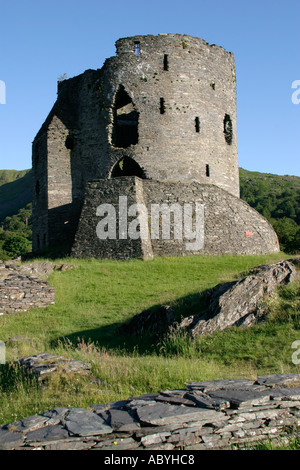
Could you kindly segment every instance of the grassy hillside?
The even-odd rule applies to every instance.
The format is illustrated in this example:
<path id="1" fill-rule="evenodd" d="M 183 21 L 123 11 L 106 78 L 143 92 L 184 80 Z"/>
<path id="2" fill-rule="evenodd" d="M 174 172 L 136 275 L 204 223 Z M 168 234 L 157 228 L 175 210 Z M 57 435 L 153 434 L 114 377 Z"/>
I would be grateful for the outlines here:
<path id="1" fill-rule="evenodd" d="M 7 216 L 11 216 L 15 214 L 21 209 L 31 202 L 31 180 L 32 174 L 31 170 L 15 171 L 17 170 L 0 170 L 0 224 Z"/>
<path id="2" fill-rule="evenodd" d="M 277 233 L 280 241 L 281 249 L 292 253 L 300 252 L 300 177 L 284 175 L 284 176 L 254 172 L 240 169 L 240 176 L 241 198 L 263 215 L 272 225 Z"/>

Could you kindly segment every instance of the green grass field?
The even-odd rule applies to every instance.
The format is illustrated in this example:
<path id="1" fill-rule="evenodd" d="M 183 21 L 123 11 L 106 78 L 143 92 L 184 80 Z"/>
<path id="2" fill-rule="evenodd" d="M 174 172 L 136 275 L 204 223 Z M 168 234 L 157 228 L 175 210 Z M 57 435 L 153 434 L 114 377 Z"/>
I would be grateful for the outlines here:
<path id="1" fill-rule="evenodd" d="M 192 381 L 245 377 L 254 378 L 258 375 L 273 373 L 300 372 L 300 368 L 292 362 L 292 342 L 300 339 L 300 282 L 279 290 L 268 303 L 269 315 L 265 322 L 245 330 L 234 328 L 205 337 L 200 337 L 193 340 L 185 335 L 171 334 L 167 337 L 154 340 L 150 338 L 121 337 L 116 330 L 122 323 L 143 310 L 164 304 L 172 305 L 181 317 L 197 312 L 201 307 L 201 293 L 219 283 L 235 279 L 252 267 L 267 262 L 273 262 L 289 257 L 282 253 L 268 256 L 244 256 L 161 258 L 146 262 L 137 260 L 126 261 L 82 260 L 67 259 L 56 261 L 74 264 L 79 268 L 64 272 L 55 271 L 48 280 L 56 289 L 56 304 L 45 309 L 33 309 L 28 312 L 0 317 L 0 339 L 6 343 L 6 364 L 0 367 L 0 425 L 59 406 L 87 407 L 92 404 L 127 398 L 147 392 L 156 392 L 171 388 L 181 388 Z M 93 374 L 104 381 L 105 385 L 95 385 L 85 378 L 54 377 L 45 388 L 39 387 L 27 378 L 23 377 L 15 362 L 18 357 L 41 352 L 51 352 L 77 358 L 92 364 Z M 10 344 L 9 337 L 22 335 L 32 339 L 33 343 Z"/>

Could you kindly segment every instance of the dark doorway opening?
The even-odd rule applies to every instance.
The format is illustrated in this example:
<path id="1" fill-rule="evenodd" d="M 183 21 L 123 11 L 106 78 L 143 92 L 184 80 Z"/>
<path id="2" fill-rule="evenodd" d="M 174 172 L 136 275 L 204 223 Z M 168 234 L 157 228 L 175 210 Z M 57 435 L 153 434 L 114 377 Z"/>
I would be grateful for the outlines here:
<path id="1" fill-rule="evenodd" d="M 111 175 L 112 179 L 113 177 L 128 176 L 136 176 L 140 178 L 145 179 L 145 174 L 141 167 L 140 167 L 136 161 L 129 157 L 123 157 L 117 162 L 113 168 Z"/>
<path id="2" fill-rule="evenodd" d="M 112 136 L 112 144 L 117 147 L 122 148 L 126 148 L 130 146 L 138 143 L 138 122 L 139 114 L 136 110 L 134 105 L 130 97 L 123 86 L 121 85 L 116 95 L 114 107 L 113 111 L 114 115 L 114 124 Z"/>

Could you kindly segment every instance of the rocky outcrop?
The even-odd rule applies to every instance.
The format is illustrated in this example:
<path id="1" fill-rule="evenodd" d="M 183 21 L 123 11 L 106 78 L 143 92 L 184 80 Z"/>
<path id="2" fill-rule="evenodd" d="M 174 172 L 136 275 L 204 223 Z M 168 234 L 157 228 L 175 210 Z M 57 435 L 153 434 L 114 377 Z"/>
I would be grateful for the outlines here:
<path id="1" fill-rule="evenodd" d="M 297 272 L 295 267 L 290 261 L 282 261 L 275 264 L 258 266 L 250 270 L 249 275 L 239 280 L 217 286 L 212 291 L 209 296 L 209 302 L 208 307 L 204 314 L 196 314 L 184 319 L 179 326 L 179 328 L 188 328 L 193 336 L 200 335 L 210 334 L 218 330 L 223 330 L 229 327 L 235 326 L 246 327 L 252 326 L 263 318 L 266 312 L 266 308 L 263 302 L 267 296 L 273 294 L 277 287 L 297 279 Z"/>
<path id="2" fill-rule="evenodd" d="M 88 409 L 59 407 L 34 416 L 27 417 L 16 422 L 0 426 L 0 450 L 123 450 L 169 450 L 181 452 L 186 450 L 228 449 L 237 446 L 244 448 L 265 440 L 281 441 L 300 435 L 300 374 L 284 374 L 279 375 L 257 377 L 256 381 L 244 379 L 219 380 L 204 382 L 192 382 L 185 389 L 168 390 L 155 394 L 148 394 L 102 405 L 93 405 Z"/>

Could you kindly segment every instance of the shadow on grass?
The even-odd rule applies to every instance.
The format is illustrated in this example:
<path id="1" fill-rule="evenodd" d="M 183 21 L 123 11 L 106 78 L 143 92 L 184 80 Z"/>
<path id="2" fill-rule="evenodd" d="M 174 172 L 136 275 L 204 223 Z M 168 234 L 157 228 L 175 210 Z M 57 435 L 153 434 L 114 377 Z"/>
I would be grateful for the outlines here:
<path id="1" fill-rule="evenodd" d="M 143 355 L 160 352 L 161 342 L 165 339 L 165 334 L 153 335 L 148 334 L 140 335 L 127 335 L 119 333 L 119 329 L 124 323 L 119 322 L 103 326 L 99 328 L 80 331 L 58 338 L 52 341 L 51 346 L 55 348 L 57 345 L 66 343 L 75 347 L 80 343 L 90 344 L 93 343 L 101 348 L 117 350 L 129 354 L 138 353 Z M 191 294 L 178 299 L 169 304 L 175 311 L 175 317 L 177 322 L 188 316 L 198 313 L 204 312 L 207 306 L 209 295 L 213 289 L 208 289 L 200 293 Z M 162 305 L 154 305 L 148 310 L 155 313 Z M 125 322 L 127 324 L 134 318 L 132 317 Z"/>

